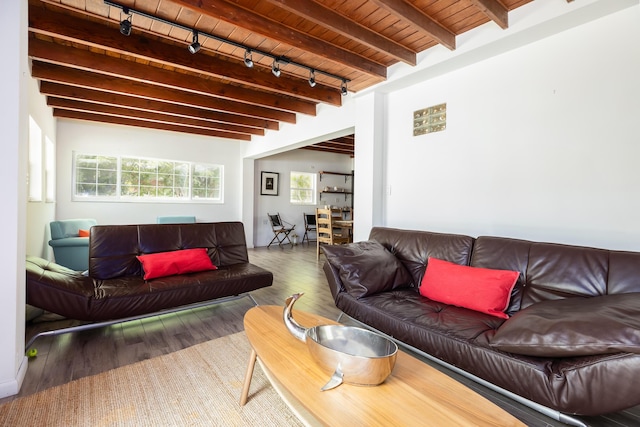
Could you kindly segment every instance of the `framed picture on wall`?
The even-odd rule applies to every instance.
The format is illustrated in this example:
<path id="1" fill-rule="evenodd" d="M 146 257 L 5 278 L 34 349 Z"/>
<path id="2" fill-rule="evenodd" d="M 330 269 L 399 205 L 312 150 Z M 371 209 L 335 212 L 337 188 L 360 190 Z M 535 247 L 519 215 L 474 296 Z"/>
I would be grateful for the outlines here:
<path id="1" fill-rule="evenodd" d="M 267 195 L 278 196 L 279 174 L 280 173 L 262 171 L 261 174 L 261 195 Z"/>

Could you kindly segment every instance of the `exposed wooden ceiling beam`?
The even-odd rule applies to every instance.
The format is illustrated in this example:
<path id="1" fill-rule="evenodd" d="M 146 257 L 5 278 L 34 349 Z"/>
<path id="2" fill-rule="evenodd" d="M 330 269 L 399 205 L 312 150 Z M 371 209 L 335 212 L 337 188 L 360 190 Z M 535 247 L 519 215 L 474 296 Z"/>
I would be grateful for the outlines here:
<path id="1" fill-rule="evenodd" d="M 275 130 L 279 130 L 279 122 L 215 111 L 193 107 L 180 105 L 159 101 L 100 91 L 44 81 L 40 85 L 40 91 L 43 95 L 72 100 L 80 100 L 97 104 L 111 106 L 120 106 L 135 110 L 164 113 L 174 115 L 178 117 L 196 117 L 216 123 L 227 124 L 232 124 L 259 129 L 261 128 Z"/>
<path id="2" fill-rule="evenodd" d="M 200 13 L 212 16 L 223 21 L 239 26 L 255 33 L 294 47 L 300 47 L 307 51 L 330 61 L 336 62 L 368 74 L 386 79 L 387 72 L 386 67 L 350 51 L 331 44 L 302 32 L 266 18 L 258 14 L 223 0 L 212 1 L 192 0 L 173 0 L 173 2 Z"/>
<path id="3" fill-rule="evenodd" d="M 238 134 L 236 133 L 187 127 L 183 126 L 165 124 L 131 119 L 121 118 L 103 115 L 78 112 L 74 111 L 54 109 L 53 114 L 54 117 L 80 120 L 104 123 L 147 128 L 194 134 L 215 137 L 248 141 L 252 138 L 248 135 Z"/>
<path id="4" fill-rule="evenodd" d="M 101 104 L 95 104 L 77 100 L 72 100 L 52 97 L 48 97 L 47 101 L 47 105 L 56 109 L 63 110 L 68 110 L 80 112 L 91 112 L 110 116 L 141 120 L 159 123 L 171 124 L 213 130 L 219 130 L 250 135 L 264 135 L 264 129 L 253 128 L 225 123 L 217 123 L 205 120 L 194 118 L 189 118 L 155 112 L 135 110 L 117 106 L 109 106 Z"/>
<path id="5" fill-rule="evenodd" d="M 353 135 L 348 135 L 350 136 L 346 136 L 333 139 L 329 140 L 328 142 L 353 146 L 355 142 L 355 139 Z"/>
<path id="6" fill-rule="evenodd" d="M 219 111 L 225 111 L 248 116 L 292 123 L 296 123 L 296 115 L 292 113 L 254 106 L 233 101 L 222 100 L 208 96 L 190 93 L 179 90 L 165 88 L 150 84 L 133 81 L 45 63 L 34 61 L 32 65 L 32 76 L 38 79 L 109 92 L 168 102 L 181 105 L 194 106 Z"/>
<path id="7" fill-rule="evenodd" d="M 320 144 L 313 145 L 307 146 L 300 148 L 302 149 L 309 150 L 326 152 L 330 152 L 338 154 L 345 154 L 349 155 L 353 157 L 354 154 L 353 149 L 350 149 L 342 147 L 335 147 L 327 146 Z"/>
<path id="8" fill-rule="evenodd" d="M 127 38 L 120 33 L 117 26 L 104 23 L 91 22 L 85 19 L 76 19 L 71 15 L 47 8 L 30 5 L 29 12 L 29 30 L 34 33 L 48 36 L 111 52 L 186 70 L 194 73 L 247 85 L 263 90 L 301 98 L 311 101 L 340 106 L 342 102 L 340 91 L 336 88 L 319 84 L 311 88 L 306 80 L 289 76 L 284 74 L 279 78 L 275 78 L 270 71 L 258 67 L 248 68 L 239 62 L 231 61 L 221 55 L 214 54 L 203 49 L 196 55 L 189 54 L 186 47 L 152 38 L 141 33 L 135 28 Z"/>
<path id="9" fill-rule="evenodd" d="M 316 103 L 274 94 L 247 89 L 192 75 L 180 74 L 157 67 L 95 53 L 88 50 L 78 49 L 32 38 L 29 43 L 29 56 L 37 60 L 81 70 L 90 71 L 121 78 L 172 88 L 234 101 L 238 101 L 286 111 L 296 112 L 316 116 Z"/>
<path id="10" fill-rule="evenodd" d="M 381 8 L 385 9 L 405 20 L 412 23 L 421 29 L 426 32 L 438 42 L 453 51 L 456 46 L 455 34 L 444 27 L 430 17 L 426 15 L 419 9 L 401 0 L 371 0 Z"/>
<path id="11" fill-rule="evenodd" d="M 308 20 L 324 27 L 332 30 L 341 35 L 354 40 L 367 46 L 375 50 L 383 51 L 398 60 L 406 63 L 410 65 L 416 65 L 416 53 L 405 47 L 349 19 L 338 13 L 311 0 L 266 0 L 270 3 L 303 17 Z"/>
<path id="12" fill-rule="evenodd" d="M 502 29 L 508 29 L 508 12 L 507 8 L 502 5 L 498 0 L 472 0 L 470 1 L 492 20 L 498 24 Z"/>

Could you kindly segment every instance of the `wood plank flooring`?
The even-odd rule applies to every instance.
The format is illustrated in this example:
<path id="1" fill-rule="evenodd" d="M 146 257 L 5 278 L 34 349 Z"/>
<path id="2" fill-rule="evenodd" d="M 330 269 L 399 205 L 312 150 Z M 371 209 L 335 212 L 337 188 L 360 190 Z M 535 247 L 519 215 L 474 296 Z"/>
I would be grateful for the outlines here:
<path id="1" fill-rule="evenodd" d="M 243 330 L 243 315 L 253 305 L 248 298 L 207 307 L 154 317 L 96 329 L 55 336 L 39 338 L 34 344 L 39 356 L 31 359 L 24 383 L 18 395 L 0 399 L 1 403 L 80 378 L 179 350 L 200 343 Z M 260 305 L 282 305 L 287 296 L 297 292 L 304 292 L 305 296 L 296 303 L 295 309 L 307 311 L 333 319 L 337 318 L 340 313 L 333 303 L 322 267 L 325 258 L 316 259 L 314 243 L 305 245 L 249 249 L 250 262 L 274 272 L 274 285 L 251 293 Z M 480 393 L 530 426 L 562 426 L 563 424 L 542 415 L 444 368 L 435 367 Z M 598 427 L 640 426 L 640 406 L 630 410 L 605 416 L 582 418 L 588 426 Z M 71 321 L 59 321 L 27 325 L 27 340 L 39 331 L 53 329 L 76 323 Z M 346 318 L 345 323 L 355 324 Z"/>

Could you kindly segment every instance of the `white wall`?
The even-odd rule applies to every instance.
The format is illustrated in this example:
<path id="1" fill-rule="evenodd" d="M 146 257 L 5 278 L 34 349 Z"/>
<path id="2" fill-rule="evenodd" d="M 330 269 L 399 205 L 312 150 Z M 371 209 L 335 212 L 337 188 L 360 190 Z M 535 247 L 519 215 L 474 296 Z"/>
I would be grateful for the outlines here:
<path id="1" fill-rule="evenodd" d="M 27 232 L 26 251 L 27 255 L 33 255 L 48 259 L 53 259 L 53 255 L 52 250 L 48 244 L 50 236 L 49 222 L 55 219 L 55 203 L 46 201 L 44 193 L 41 201 L 29 201 L 27 204 L 27 222 L 29 225 Z M 29 79 L 28 87 L 29 89 L 29 113 L 39 126 L 42 131 L 43 142 L 46 136 L 55 144 L 56 138 L 56 119 L 53 117 L 51 108 L 47 106 L 45 97 L 39 93 L 39 86 L 37 80 L 33 79 Z M 47 157 L 43 147 L 43 156 L 42 189 L 45 190 L 46 178 L 44 168 L 44 161 Z"/>
<path id="2" fill-rule="evenodd" d="M 0 127 L 3 131 L 3 145 L 0 172 L 0 179 L 5 185 L 2 194 L 3 198 L 2 219 L 6 226 L 3 235 L 3 244 L 0 249 L 0 269 L 3 273 L 0 289 L 0 324 L 2 328 L 0 334 L 0 398 L 15 394 L 19 391 L 28 365 L 24 352 L 25 348 L 25 293 L 26 187 L 26 177 L 28 136 L 28 86 L 29 74 L 27 66 L 27 2 L 6 2 L 0 15 L 0 38 L 11 42 L 5 43 L 3 51 L 4 63 L 0 70 L 0 92 L 4 98 L 0 105 Z"/>
<path id="3" fill-rule="evenodd" d="M 195 135 L 189 135 L 146 129 L 67 120 L 59 120 L 57 140 L 57 200 L 56 219 L 83 218 L 95 218 L 99 224 L 121 224 L 156 223 L 156 216 L 169 215 L 195 215 L 198 222 L 231 221 L 241 220 L 243 178 L 242 173 L 242 154 L 246 148 L 246 142 L 225 140 Z M 170 203 L 94 202 L 72 201 L 72 159 L 74 151 L 89 154 L 127 155 L 219 164 L 225 165 L 224 204 L 174 202 Z"/>
<path id="4" fill-rule="evenodd" d="M 266 214 L 280 213 L 282 220 L 294 224 L 300 243 L 304 232 L 303 213 L 314 213 L 316 208 L 323 205 L 346 206 L 351 206 L 351 196 L 336 194 L 325 194 L 321 201 L 318 194 L 317 204 L 313 206 L 305 206 L 291 205 L 289 197 L 289 180 L 291 171 L 315 173 L 322 171 L 327 171 L 343 173 L 351 173 L 353 169 L 353 161 L 348 155 L 328 153 L 298 149 L 271 156 L 255 161 L 255 211 L 253 224 L 254 228 L 254 246 L 267 246 L 274 236 Z M 278 196 L 260 195 L 260 179 L 262 171 L 274 172 L 279 173 L 279 187 Z M 327 186 L 332 187 L 351 188 L 351 178 L 347 178 L 346 183 L 344 176 L 334 175 L 323 175 L 322 180 L 317 182 L 318 190 Z"/>
<path id="5" fill-rule="evenodd" d="M 498 235 L 619 249 L 640 250 L 639 194 L 640 122 L 640 7 L 636 6 L 478 63 L 390 94 L 388 98 L 386 184 L 391 191 L 386 200 L 386 220 L 388 226 L 480 235 Z M 412 137 L 412 111 L 447 102 L 447 131 L 418 137 Z"/>
<path id="6" fill-rule="evenodd" d="M 351 94 L 342 97 L 342 106 L 338 107 L 322 104 L 317 105 L 315 116 L 297 114 L 295 124 L 281 123 L 278 131 L 267 130 L 263 137 L 252 137 L 252 141 L 248 143 L 245 156 L 251 158 L 259 158 L 280 153 L 330 139 L 352 134 L 354 129 L 355 105 Z M 341 89 L 337 87 L 337 92 Z"/>

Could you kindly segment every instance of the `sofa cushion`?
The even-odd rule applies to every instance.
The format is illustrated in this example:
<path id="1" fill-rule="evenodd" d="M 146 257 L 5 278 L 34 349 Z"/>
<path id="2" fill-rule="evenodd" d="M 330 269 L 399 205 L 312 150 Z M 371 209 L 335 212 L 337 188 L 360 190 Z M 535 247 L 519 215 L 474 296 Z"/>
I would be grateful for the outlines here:
<path id="1" fill-rule="evenodd" d="M 508 306 L 511 292 L 519 276 L 519 272 L 506 270 L 498 270 L 465 266 L 430 257 L 428 261 L 426 270 L 420 286 L 420 294 L 432 300 L 470 309 L 506 319 L 508 315 L 504 313 Z"/>
<path id="2" fill-rule="evenodd" d="M 83 229 L 79 229 L 78 232 L 78 236 L 81 237 L 90 237 L 90 231 L 88 230 Z"/>
<path id="3" fill-rule="evenodd" d="M 149 280 L 155 278 L 168 276 L 216 269 L 204 248 L 197 248 L 166 252 L 162 252 L 137 256 L 138 259 L 142 265 L 144 272 L 144 279 Z"/>
<path id="4" fill-rule="evenodd" d="M 512 353 L 543 357 L 569 357 L 624 352 L 640 353 L 640 293 L 628 293 L 585 298 L 580 297 L 538 302 L 518 312 L 502 325 L 490 341 L 490 346 Z"/>
<path id="5" fill-rule="evenodd" d="M 341 279 L 348 293 L 357 299 L 365 296 L 389 290 L 412 285 L 412 277 L 401 262 L 381 244 L 375 241 L 364 241 L 343 245 L 324 245 L 323 250 L 328 262 L 338 270 Z"/>

